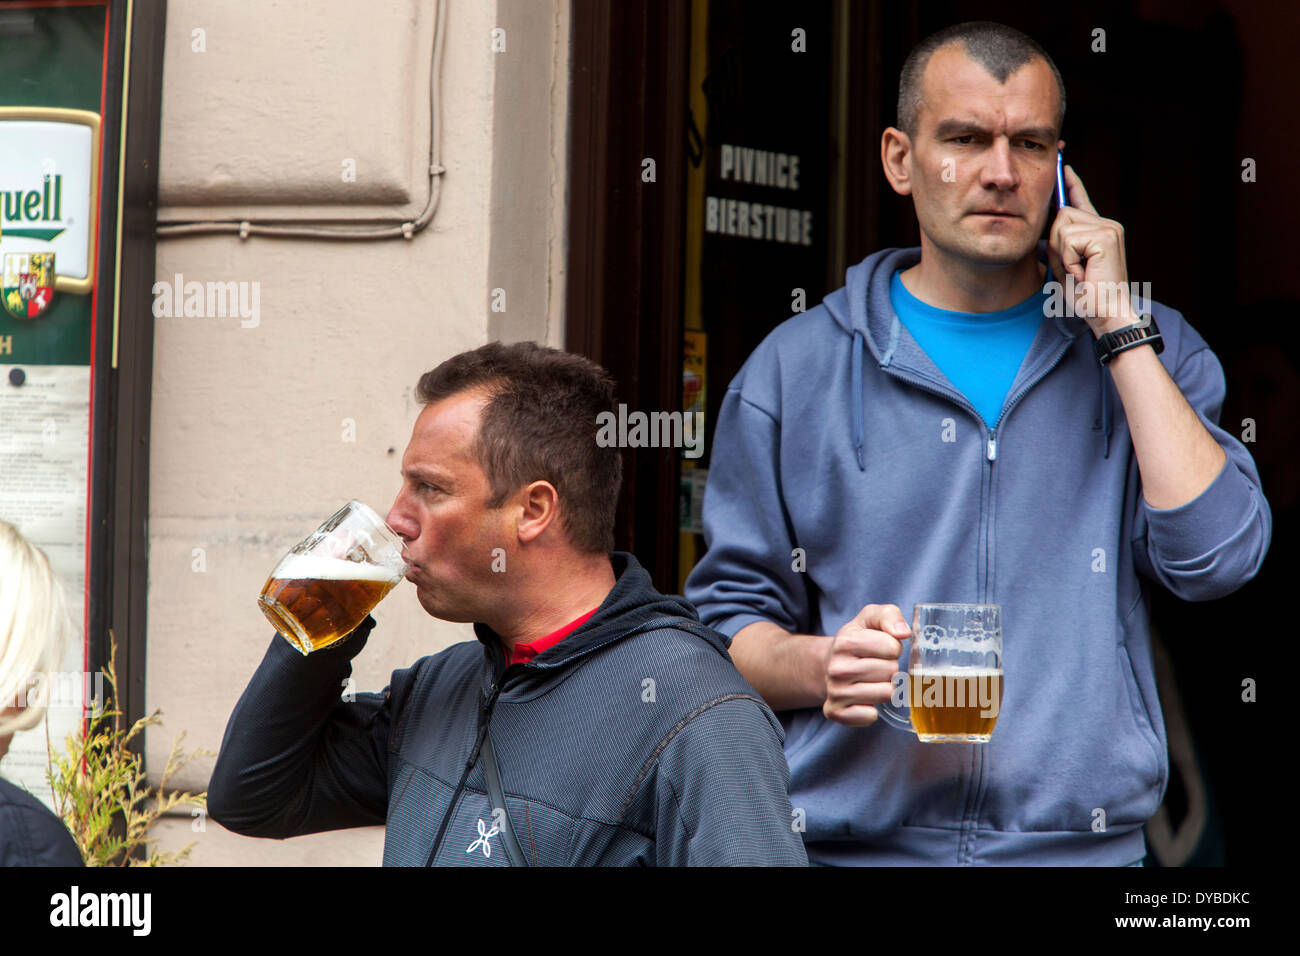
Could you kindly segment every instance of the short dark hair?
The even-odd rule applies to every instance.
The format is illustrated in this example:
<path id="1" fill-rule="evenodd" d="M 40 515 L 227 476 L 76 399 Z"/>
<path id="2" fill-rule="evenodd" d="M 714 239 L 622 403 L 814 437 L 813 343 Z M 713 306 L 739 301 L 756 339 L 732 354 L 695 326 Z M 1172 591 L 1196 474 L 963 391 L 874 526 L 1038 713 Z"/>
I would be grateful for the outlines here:
<path id="1" fill-rule="evenodd" d="M 1066 104 L 1066 94 L 1063 79 L 1055 63 L 1043 48 L 1023 32 L 1002 24 L 986 21 L 970 21 L 945 28 L 925 38 L 910 52 L 901 70 L 896 125 L 910 136 L 915 137 L 922 99 L 922 78 L 931 56 L 938 50 L 954 42 L 961 42 L 969 56 L 1000 83 L 1004 83 L 1011 74 L 1037 57 L 1043 59 L 1050 68 L 1057 84 L 1059 104 L 1056 122 L 1058 137 L 1063 126 Z"/>
<path id="2" fill-rule="evenodd" d="M 490 398 L 482 410 L 475 451 L 492 491 L 489 507 L 500 507 L 509 495 L 532 481 L 546 480 L 556 488 L 560 502 L 559 518 L 573 545 L 583 552 L 608 552 L 613 549 L 615 509 L 622 478 L 622 462 L 618 448 L 597 445 L 597 416 L 614 409 L 615 383 L 608 371 L 585 357 L 529 342 L 511 344 L 493 343 L 453 356 L 420 377 L 416 391 L 417 401 L 426 406 L 472 389 L 483 389 Z"/>

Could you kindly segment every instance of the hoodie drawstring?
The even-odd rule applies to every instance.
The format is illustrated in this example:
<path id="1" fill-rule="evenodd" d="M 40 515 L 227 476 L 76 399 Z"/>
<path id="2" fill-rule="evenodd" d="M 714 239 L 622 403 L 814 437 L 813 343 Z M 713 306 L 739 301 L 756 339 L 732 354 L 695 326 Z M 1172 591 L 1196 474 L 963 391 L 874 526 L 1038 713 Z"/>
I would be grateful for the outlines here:
<path id="1" fill-rule="evenodd" d="M 863 367 L 865 347 L 865 336 L 862 330 L 854 328 L 853 340 L 851 376 L 852 397 L 851 401 L 853 434 L 857 459 L 860 471 L 865 471 L 864 442 L 864 416 Z"/>

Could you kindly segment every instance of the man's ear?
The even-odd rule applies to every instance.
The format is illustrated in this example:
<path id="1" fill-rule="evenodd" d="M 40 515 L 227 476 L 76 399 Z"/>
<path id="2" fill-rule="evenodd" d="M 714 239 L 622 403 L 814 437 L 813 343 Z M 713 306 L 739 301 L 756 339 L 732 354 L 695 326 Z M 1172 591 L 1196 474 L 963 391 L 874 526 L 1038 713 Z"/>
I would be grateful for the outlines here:
<path id="1" fill-rule="evenodd" d="M 884 173 L 894 191 L 900 195 L 910 195 L 911 191 L 910 173 L 912 149 L 910 138 L 907 133 L 894 127 L 888 127 L 883 131 L 881 145 L 881 157 Z"/>
<path id="2" fill-rule="evenodd" d="M 517 531 L 520 542 L 527 543 L 537 539 L 558 516 L 558 493 L 552 484 L 542 479 L 530 483 L 521 490 L 517 499 L 520 509 Z"/>

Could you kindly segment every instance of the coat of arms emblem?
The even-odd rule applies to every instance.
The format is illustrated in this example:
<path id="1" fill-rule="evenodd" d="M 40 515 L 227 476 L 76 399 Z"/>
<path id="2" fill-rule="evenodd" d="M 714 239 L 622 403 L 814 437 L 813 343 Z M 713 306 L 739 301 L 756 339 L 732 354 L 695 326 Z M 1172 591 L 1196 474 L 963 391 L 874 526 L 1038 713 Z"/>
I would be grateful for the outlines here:
<path id="1" fill-rule="evenodd" d="M 3 282 L 0 294 L 5 310 L 15 317 L 21 319 L 34 319 L 47 310 L 53 301 L 55 276 L 54 263 L 54 253 L 11 252 L 3 255 Z"/>

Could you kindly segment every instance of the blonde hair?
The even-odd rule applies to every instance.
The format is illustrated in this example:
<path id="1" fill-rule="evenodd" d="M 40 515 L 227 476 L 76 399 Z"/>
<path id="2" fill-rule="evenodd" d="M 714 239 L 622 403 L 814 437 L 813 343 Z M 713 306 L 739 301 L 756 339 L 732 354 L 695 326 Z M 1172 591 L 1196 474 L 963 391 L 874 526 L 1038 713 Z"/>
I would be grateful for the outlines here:
<path id="1" fill-rule="evenodd" d="M 32 544 L 11 524 L 0 519 L 0 737 L 36 726 L 44 716 L 49 700 L 54 672 L 61 666 L 62 656 L 73 629 L 64 587 L 54 573 L 44 552 Z M 2 711 L 19 703 L 27 705 L 15 715 L 6 717 Z"/>

